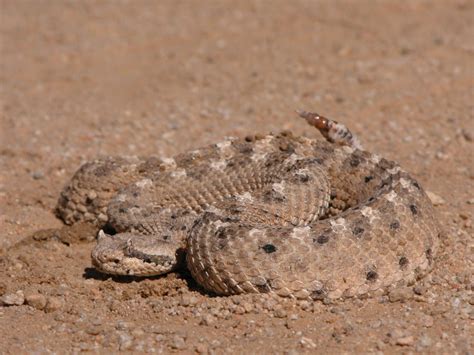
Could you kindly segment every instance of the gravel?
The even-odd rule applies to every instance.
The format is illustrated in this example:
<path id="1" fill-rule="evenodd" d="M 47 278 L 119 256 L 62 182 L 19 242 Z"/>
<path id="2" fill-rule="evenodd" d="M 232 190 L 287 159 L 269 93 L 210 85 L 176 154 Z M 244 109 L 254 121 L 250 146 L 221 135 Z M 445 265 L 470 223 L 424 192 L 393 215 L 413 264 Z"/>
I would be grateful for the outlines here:
<path id="1" fill-rule="evenodd" d="M 405 302 L 413 298 L 413 293 L 414 295 L 413 289 L 409 287 L 402 287 L 391 290 L 389 294 L 389 298 L 390 302 Z"/>
<path id="2" fill-rule="evenodd" d="M 0 303 L 4 306 L 20 306 L 24 304 L 25 298 L 23 291 L 20 290 L 14 293 L 10 293 L 3 295 L 0 299 Z"/>
<path id="3" fill-rule="evenodd" d="M 26 304 L 27 304 L 39 310 L 43 310 L 47 304 L 47 300 L 45 296 L 41 294 L 37 293 L 33 293 L 31 294 L 27 294 L 25 297 Z"/>

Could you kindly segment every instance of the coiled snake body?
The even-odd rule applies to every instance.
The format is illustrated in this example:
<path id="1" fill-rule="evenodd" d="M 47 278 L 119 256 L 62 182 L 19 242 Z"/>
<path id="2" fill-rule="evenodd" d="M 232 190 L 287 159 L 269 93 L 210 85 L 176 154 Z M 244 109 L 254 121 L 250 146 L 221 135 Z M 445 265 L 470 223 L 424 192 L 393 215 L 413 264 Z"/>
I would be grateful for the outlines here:
<path id="1" fill-rule="evenodd" d="M 300 112 L 301 116 L 323 133 L 325 141 L 292 136 L 288 133 L 232 139 L 168 159 L 148 158 L 106 158 L 93 161 L 82 166 L 62 192 L 57 210 L 68 225 L 83 220 L 105 225 L 110 235 L 101 230 L 92 255 L 93 266 L 104 273 L 130 275 L 156 275 L 165 273 L 186 264 L 195 280 L 208 291 L 223 295 L 254 292 L 262 292 L 303 299 L 332 299 L 362 295 L 401 282 L 411 282 L 429 270 L 438 245 L 438 227 L 432 205 L 420 185 L 395 163 L 362 150 L 356 138 L 342 125 L 312 113 Z"/>

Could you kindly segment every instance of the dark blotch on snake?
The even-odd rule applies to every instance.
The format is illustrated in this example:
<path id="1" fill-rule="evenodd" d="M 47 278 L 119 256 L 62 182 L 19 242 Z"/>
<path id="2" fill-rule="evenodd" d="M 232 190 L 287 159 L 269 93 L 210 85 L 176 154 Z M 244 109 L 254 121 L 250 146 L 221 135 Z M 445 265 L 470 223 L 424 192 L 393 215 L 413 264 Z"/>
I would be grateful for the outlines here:
<path id="1" fill-rule="evenodd" d="M 215 232 L 217 238 L 221 239 L 226 238 L 226 229 L 224 228 L 219 228 L 216 232 L 216 234 Z"/>
<path id="2" fill-rule="evenodd" d="M 377 272 L 373 271 L 369 271 L 366 275 L 366 279 L 369 281 L 375 281 L 378 277 L 378 276 Z"/>
<path id="3" fill-rule="evenodd" d="M 399 261 L 400 268 L 402 269 L 406 268 L 407 264 L 408 266 L 409 260 L 404 256 L 400 258 Z"/>
<path id="4" fill-rule="evenodd" d="M 372 181 L 374 177 L 369 175 L 370 176 L 367 176 L 364 178 L 364 182 L 367 183 L 371 181 L 371 179 Z"/>
<path id="5" fill-rule="evenodd" d="M 276 252 L 277 248 L 272 244 L 265 244 L 262 248 L 265 252 L 271 254 L 269 253 L 273 253 Z"/>
<path id="6" fill-rule="evenodd" d="M 327 292 L 323 289 L 319 289 L 321 290 L 316 290 L 311 293 L 310 297 L 314 300 L 324 300 L 325 296 L 326 298 L 326 294 Z"/>
<path id="7" fill-rule="evenodd" d="M 318 244 L 324 244 L 328 242 L 329 240 L 329 236 L 327 235 L 322 235 L 318 236 L 315 240 Z"/>
<path id="8" fill-rule="evenodd" d="M 395 230 L 400 228 L 400 224 L 399 221 L 394 221 L 390 224 L 389 228 L 392 230 Z"/>
<path id="9" fill-rule="evenodd" d="M 310 180 L 310 176 L 306 174 L 301 174 L 297 175 L 299 181 L 305 183 L 309 181 Z"/>
<path id="10" fill-rule="evenodd" d="M 350 164 L 352 167 L 356 167 L 359 166 L 360 162 L 361 161 L 357 158 L 353 158 L 352 160 L 351 158 Z"/>

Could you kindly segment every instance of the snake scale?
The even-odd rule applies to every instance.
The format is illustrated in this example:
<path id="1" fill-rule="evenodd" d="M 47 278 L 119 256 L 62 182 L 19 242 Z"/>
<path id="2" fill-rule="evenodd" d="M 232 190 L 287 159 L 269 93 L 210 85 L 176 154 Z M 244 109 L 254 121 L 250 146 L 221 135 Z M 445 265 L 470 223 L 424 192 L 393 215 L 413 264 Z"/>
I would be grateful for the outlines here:
<path id="1" fill-rule="evenodd" d="M 228 139 L 220 143 L 178 155 L 173 158 L 104 157 L 84 164 L 65 187 L 58 202 L 57 211 L 65 223 L 92 222 L 103 229 L 99 231 L 96 245 L 92 252 L 92 263 L 99 271 L 109 274 L 146 276 L 163 274 L 186 265 L 194 279 L 205 289 L 213 293 L 223 295 L 260 292 L 301 299 L 335 299 L 365 295 L 398 283 L 411 283 L 430 270 L 439 242 L 439 228 L 432 204 L 418 182 L 394 162 L 363 150 L 355 136 L 343 125 L 313 113 L 302 111 L 298 114 L 323 134 L 325 141 L 293 136 L 290 132 Z"/>

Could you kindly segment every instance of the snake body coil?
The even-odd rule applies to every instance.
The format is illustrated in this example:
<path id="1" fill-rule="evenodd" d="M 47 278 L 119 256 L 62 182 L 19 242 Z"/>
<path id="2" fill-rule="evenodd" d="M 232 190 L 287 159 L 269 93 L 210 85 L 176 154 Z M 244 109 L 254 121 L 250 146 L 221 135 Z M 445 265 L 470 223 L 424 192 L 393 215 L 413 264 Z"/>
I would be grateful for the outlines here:
<path id="1" fill-rule="evenodd" d="M 301 299 L 316 299 L 350 297 L 369 293 L 400 282 L 412 282 L 430 269 L 438 244 L 438 227 L 432 205 L 420 185 L 395 163 L 362 150 L 357 140 L 344 126 L 315 114 L 300 112 L 301 116 L 322 131 L 327 141 L 314 140 L 289 134 L 258 136 L 230 140 L 176 156 L 172 159 L 106 158 L 90 162 L 81 167 L 63 191 L 58 204 L 58 212 L 68 225 L 83 220 L 105 224 L 117 234 L 109 235 L 101 231 L 92 255 L 93 265 L 106 274 L 153 275 L 164 273 L 183 265 L 185 256 L 187 266 L 198 283 L 208 290 L 223 295 L 253 292 L 269 292 Z"/>

